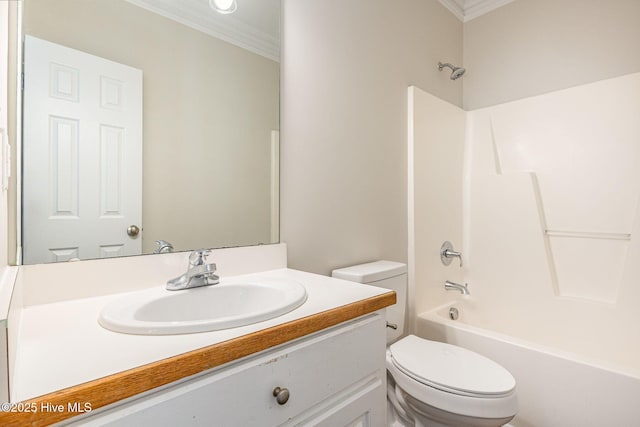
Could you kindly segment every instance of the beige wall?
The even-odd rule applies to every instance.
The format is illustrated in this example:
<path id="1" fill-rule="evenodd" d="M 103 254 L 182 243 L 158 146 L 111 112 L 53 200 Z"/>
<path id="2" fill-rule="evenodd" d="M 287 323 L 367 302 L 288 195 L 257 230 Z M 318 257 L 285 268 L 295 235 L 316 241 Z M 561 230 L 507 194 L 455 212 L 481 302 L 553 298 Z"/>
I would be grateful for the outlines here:
<path id="1" fill-rule="evenodd" d="M 407 261 L 407 89 L 411 83 L 457 105 L 462 105 L 462 83 L 449 80 L 448 74 L 437 70 L 439 60 L 460 63 L 462 58 L 462 24 L 436 0 L 408 0 L 392 6 L 381 0 L 284 0 L 282 57 L 281 238 L 289 247 L 289 265 L 293 268 L 325 274 L 336 267 L 383 258 L 403 262 Z"/>
<path id="2" fill-rule="evenodd" d="M 246 245 L 270 241 L 270 149 L 271 131 L 279 129 L 279 64 L 273 61 L 199 32 L 120 0 L 25 0 L 24 33 L 142 69 L 144 85 L 143 251 L 152 251 L 156 239 L 167 239 L 178 249 L 218 246 Z"/>
<path id="3" fill-rule="evenodd" d="M 7 109 L 8 103 L 7 99 L 8 95 L 8 64 L 9 56 L 8 52 L 9 42 L 9 12 L 8 3 L 4 2 L 0 7 L 0 187 L 2 184 L 3 177 L 1 176 L 4 169 L 5 159 L 4 145 L 8 140 L 8 113 Z M 4 268 L 7 264 L 7 247 L 6 243 L 8 239 L 7 232 L 7 219 L 8 215 L 7 192 L 2 188 L 0 188 L 0 277 Z"/>
<path id="4" fill-rule="evenodd" d="M 464 79 L 464 108 L 470 110 L 640 71 L 640 0 L 517 0 L 509 4 L 464 24 L 464 65 L 468 71 Z"/>

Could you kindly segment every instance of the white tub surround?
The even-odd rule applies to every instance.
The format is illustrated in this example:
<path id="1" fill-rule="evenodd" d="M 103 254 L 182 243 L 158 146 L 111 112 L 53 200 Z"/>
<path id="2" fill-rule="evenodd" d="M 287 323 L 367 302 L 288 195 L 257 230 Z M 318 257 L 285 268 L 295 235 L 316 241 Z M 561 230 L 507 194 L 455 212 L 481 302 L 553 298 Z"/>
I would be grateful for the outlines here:
<path id="1" fill-rule="evenodd" d="M 640 143 L 640 73 L 628 75 L 471 112 L 468 119 L 468 204 L 465 208 L 468 263 L 465 278 L 469 281 L 477 315 L 489 329 L 535 341 L 547 346 L 595 358 L 633 369 L 640 368 L 640 343 L 637 338 L 640 313 L 637 309 L 640 298 L 640 268 L 636 261 L 640 255 Z M 501 318 L 485 315 L 491 311 L 502 314 Z"/>
<path id="2" fill-rule="evenodd" d="M 415 275 L 410 291 L 415 297 L 416 331 L 420 331 L 421 315 L 451 301 L 464 301 L 462 316 L 474 326 L 542 347 L 547 352 L 569 355 L 568 360 L 580 360 L 597 369 L 580 370 L 581 374 L 593 376 L 594 385 L 600 376 L 598 368 L 626 375 L 624 383 L 640 382 L 640 343 L 638 337 L 640 290 L 640 265 L 636 261 L 640 255 L 640 121 L 640 73 L 635 73 L 477 110 L 466 112 L 416 88 L 410 100 L 409 159 L 415 170 L 412 178 L 415 206 L 409 221 L 414 240 Z M 549 400 L 544 408 L 534 403 L 546 399 L 548 384 L 572 381 L 573 373 L 562 380 L 536 381 L 543 376 L 521 375 L 502 360 L 488 354 L 513 372 L 519 385 L 532 393 L 521 398 L 521 409 L 513 425 L 595 425 L 574 420 L 600 420 L 601 424 L 613 424 L 606 415 L 619 405 L 587 404 L 598 401 L 590 387 L 562 387 L 573 399 Z M 443 240 L 450 240 L 462 254 L 463 265 L 443 266 L 437 252 Z M 469 296 L 444 291 L 444 280 L 468 284 Z M 628 394 L 602 382 L 606 395 L 625 403 Z M 630 407 L 620 419 L 620 425 L 638 425 L 638 414 Z M 453 340 L 445 332 L 439 339 Z M 544 421 L 535 414 L 546 413 Z M 578 413 L 591 415 L 578 419 Z M 446 167 L 437 167 L 440 160 Z"/>
<path id="3" fill-rule="evenodd" d="M 307 301 L 300 307 L 278 318 L 232 329 L 192 334 L 157 336 L 128 335 L 109 331 L 98 325 L 98 313 L 107 303 L 122 296 L 124 292 L 142 288 L 138 283 L 130 289 L 118 282 L 119 293 L 107 292 L 106 287 L 116 273 L 103 271 L 109 279 L 97 279 L 93 293 L 83 289 L 84 297 L 59 301 L 45 302 L 35 293 L 28 273 L 18 280 L 20 291 L 24 293 L 23 301 L 40 302 L 23 305 L 19 317 L 19 327 L 8 329 L 16 348 L 12 376 L 11 401 L 47 402 L 63 404 L 72 401 L 90 402 L 95 409 L 167 384 L 381 309 L 395 302 L 395 294 L 385 290 L 284 268 L 281 264 L 287 258 L 284 244 L 265 247 L 227 249 L 211 253 L 209 260 L 218 264 L 221 277 L 240 276 L 245 272 L 247 279 L 263 277 L 272 280 L 284 279 L 298 281 L 304 285 L 308 294 Z M 4 425 L 56 422 L 77 414 L 69 413 L 41 413 L 0 413 L 0 423 Z M 156 271 L 150 271 L 156 281 L 145 278 L 145 287 L 163 286 L 166 279 L 181 274 L 186 265 L 185 254 L 168 254 L 169 258 L 178 257 L 185 259 L 170 263 L 163 261 L 162 276 Z M 165 256 L 122 259 L 118 261 L 129 265 L 137 277 L 145 276 L 135 266 L 137 260 L 144 271 Z M 77 284 L 82 274 L 71 266 L 62 267 L 55 265 L 52 270 L 72 270 Z M 112 265 L 116 260 L 95 261 L 92 266 Z M 74 263 L 86 274 L 90 262 Z M 69 283 L 57 283 L 63 291 L 73 292 Z M 29 270 L 45 270 L 47 266 L 29 266 Z M 285 257 L 273 256 L 274 251 Z"/>
<path id="4" fill-rule="evenodd" d="M 464 269 L 458 266 L 467 262 L 467 254 L 463 252 L 460 262 L 456 259 L 448 266 L 443 266 L 438 252 L 444 242 L 449 241 L 457 251 L 463 249 L 463 162 L 466 113 L 460 108 L 428 93 L 412 85 L 408 90 L 408 103 L 409 125 L 408 140 L 409 191 L 408 198 L 409 256 L 408 295 L 409 313 L 419 313 L 450 300 L 453 293 L 444 291 L 444 284 L 446 280 L 464 284 Z M 414 330 L 415 317 L 411 316 L 409 322 L 410 332 Z"/>

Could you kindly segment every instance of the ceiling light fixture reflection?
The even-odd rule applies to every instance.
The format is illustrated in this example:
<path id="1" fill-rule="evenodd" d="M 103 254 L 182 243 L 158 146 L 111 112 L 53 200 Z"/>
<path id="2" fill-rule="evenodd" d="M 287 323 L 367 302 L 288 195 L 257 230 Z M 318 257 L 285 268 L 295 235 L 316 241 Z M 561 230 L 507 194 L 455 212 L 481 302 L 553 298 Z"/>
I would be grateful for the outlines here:
<path id="1" fill-rule="evenodd" d="M 222 14 L 229 14 L 235 12 L 237 8 L 236 0 L 209 0 L 210 7 L 218 12 Z"/>

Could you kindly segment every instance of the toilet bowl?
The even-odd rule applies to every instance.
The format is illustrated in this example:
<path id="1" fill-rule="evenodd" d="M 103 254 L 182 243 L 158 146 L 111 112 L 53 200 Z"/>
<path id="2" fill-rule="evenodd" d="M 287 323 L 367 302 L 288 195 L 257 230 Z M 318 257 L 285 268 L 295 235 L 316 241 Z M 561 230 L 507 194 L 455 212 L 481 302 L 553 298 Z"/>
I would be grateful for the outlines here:
<path id="1" fill-rule="evenodd" d="M 412 415 L 411 420 L 418 426 L 502 426 L 513 418 L 517 410 L 517 400 L 515 392 L 515 381 L 509 372 L 501 366 L 489 359 L 466 349 L 449 344 L 426 340 L 409 334 L 387 348 L 387 369 L 394 383 L 388 383 L 389 391 L 394 393 L 397 400 L 392 402 L 394 411 L 403 411 Z"/>
<path id="2" fill-rule="evenodd" d="M 508 423 L 517 413 L 517 399 L 514 378 L 507 370 L 495 362 L 475 352 L 450 344 L 427 340 L 413 335 L 402 337 L 406 302 L 406 265 L 388 261 L 379 261 L 332 271 L 334 277 L 391 289 L 397 292 L 397 304 L 387 309 L 387 322 L 396 329 L 388 328 L 386 357 L 387 377 L 388 425 L 394 427 L 497 427 Z"/>

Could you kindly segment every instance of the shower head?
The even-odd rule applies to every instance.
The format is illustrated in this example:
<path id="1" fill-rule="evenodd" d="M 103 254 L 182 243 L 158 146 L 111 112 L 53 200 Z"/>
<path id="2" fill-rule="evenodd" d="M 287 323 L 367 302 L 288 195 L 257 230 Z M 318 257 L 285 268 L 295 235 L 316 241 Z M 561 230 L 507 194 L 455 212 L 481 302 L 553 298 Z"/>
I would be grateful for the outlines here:
<path id="1" fill-rule="evenodd" d="M 466 71 L 466 69 L 461 67 L 457 67 L 459 68 L 455 68 L 452 73 L 450 78 L 453 80 L 455 80 L 463 76 Z"/>
<path id="2" fill-rule="evenodd" d="M 465 68 L 453 66 L 452 64 L 448 63 L 444 63 L 439 62 L 438 64 L 438 68 L 441 72 L 443 68 L 447 67 L 451 69 L 452 71 L 450 78 L 452 80 L 456 80 L 464 75 L 465 71 L 466 71 Z"/>

